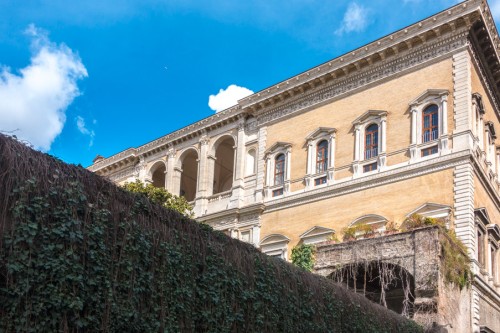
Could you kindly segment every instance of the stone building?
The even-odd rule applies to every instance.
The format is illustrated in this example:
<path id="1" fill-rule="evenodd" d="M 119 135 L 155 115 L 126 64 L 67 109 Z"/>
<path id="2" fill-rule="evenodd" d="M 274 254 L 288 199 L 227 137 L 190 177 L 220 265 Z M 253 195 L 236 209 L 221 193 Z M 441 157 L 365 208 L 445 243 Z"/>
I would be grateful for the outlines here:
<path id="1" fill-rule="evenodd" d="M 300 243 L 313 244 L 322 242 L 334 235 L 341 236 L 344 227 L 367 223 L 382 232 L 389 221 L 399 225 L 410 214 L 444 218 L 468 249 L 474 276 L 473 285 L 466 291 L 457 291 L 460 301 L 455 304 L 462 318 L 454 319 L 439 311 L 434 321 L 452 332 L 500 332 L 500 227 L 500 145 L 495 132 L 500 130 L 500 39 L 487 3 L 481 0 L 467 0 L 435 15 L 240 100 L 237 105 L 137 148 L 128 149 L 108 158 L 98 157 L 89 169 L 120 184 L 140 179 L 183 196 L 193 204 L 196 218 L 233 237 L 253 244 L 267 254 L 289 260 L 292 248 Z M 327 275 L 335 261 L 319 248 L 320 261 L 315 268 L 318 273 Z M 418 258 L 419 246 L 401 249 L 411 252 L 408 257 Z M 446 297 L 446 289 L 439 286 L 441 297 Z"/>

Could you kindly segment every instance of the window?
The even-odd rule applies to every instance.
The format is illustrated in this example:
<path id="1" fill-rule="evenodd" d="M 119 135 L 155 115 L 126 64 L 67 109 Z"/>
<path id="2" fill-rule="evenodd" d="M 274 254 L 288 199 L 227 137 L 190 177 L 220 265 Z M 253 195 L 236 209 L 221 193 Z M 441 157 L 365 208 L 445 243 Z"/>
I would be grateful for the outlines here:
<path id="1" fill-rule="evenodd" d="M 291 157 L 291 149 L 292 145 L 290 143 L 282 142 L 277 142 L 265 151 L 264 156 L 266 163 L 266 177 L 264 191 L 264 196 L 267 198 L 271 198 L 280 195 L 286 195 L 290 191 Z"/>
<path id="2" fill-rule="evenodd" d="M 434 147 L 424 148 L 421 151 L 421 156 L 423 157 L 438 153 L 438 146 L 432 146 Z"/>
<path id="3" fill-rule="evenodd" d="M 240 240 L 247 243 L 251 243 L 251 231 L 249 230 L 245 230 L 247 231 L 241 231 L 240 234 Z"/>
<path id="4" fill-rule="evenodd" d="M 449 152 L 448 143 L 449 136 L 448 127 L 448 100 L 449 91 L 445 89 L 428 89 L 422 93 L 414 100 L 409 104 L 411 112 L 411 142 L 409 147 L 410 157 L 410 163 L 417 162 L 423 157 L 435 155 L 441 155 Z"/>
<path id="5" fill-rule="evenodd" d="M 261 240 L 260 244 L 260 248 L 262 252 L 270 256 L 280 258 L 286 260 L 288 255 L 287 252 L 288 244 L 290 240 L 289 238 L 283 235 L 279 234 L 273 234 L 265 237 Z"/>
<path id="6" fill-rule="evenodd" d="M 284 154 L 280 154 L 275 158 L 274 179 L 274 185 L 280 185 L 284 183 L 285 162 L 285 156 Z"/>
<path id="7" fill-rule="evenodd" d="M 322 140 L 317 146 L 316 153 L 316 173 L 321 173 L 326 171 L 328 167 L 328 143 L 326 140 Z"/>
<path id="8" fill-rule="evenodd" d="M 438 105 L 432 104 L 426 108 L 422 114 L 422 143 L 433 141 L 438 139 L 438 134 Z"/>
<path id="9" fill-rule="evenodd" d="M 355 176 L 358 176 L 368 171 L 381 171 L 385 170 L 386 164 L 386 156 L 387 118 L 387 112 L 379 110 L 369 110 L 359 117 L 353 122 L 355 139 L 353 170 Z M 375 166 L 371 165 L 375 162 Z"/>
<path id="10" fill-rule="evenodd" d="M 365 172 L 376 171 L 377 169 L 377 164 L 376 162 L 374 163 L 368 164 L 363 166 L 363 172 L 364 172 L 367 173 Z"/>
<path id="11" fill-rule="evenodd" d="M 276 190 L 273 190 L 272 195 L 274 197 L 278 196 L 283 195 L 283 188 L 280 188 Z"/>
<path id="12" fill-rule="evenodd" d="M 482 231 L 478 230 L 477 233 L 477 259 L 479 264 L 480 264 L 483 268 L 485 263 L 484 248 L 484 234 Z"/>
<path id="13" fill-rule="evenodd" d="M 377 156 L 378 154 L 378 125 L 376 124 L 372 124 L 366 128 L 365 133 L 365 159 L 369 159 Z"/>
<path id="14" fill-rule="evenodd" d="M 315 186 L 322 185 L 322 184 L 326 184 L 327 182 L 327 177 L 325 176 L 323 177 L 317 178 L 314 180 L 315 184 Z"/>
<path id="15" fill-rule="evenodd" d="M 304 178 L 306 186 L 306 189 L 311 189 L 320 184 L 327 184 L 334 180 L 334 160 L 336 128 L 319 127 L 306 137 L 307 155 L 306 174 Z"/>

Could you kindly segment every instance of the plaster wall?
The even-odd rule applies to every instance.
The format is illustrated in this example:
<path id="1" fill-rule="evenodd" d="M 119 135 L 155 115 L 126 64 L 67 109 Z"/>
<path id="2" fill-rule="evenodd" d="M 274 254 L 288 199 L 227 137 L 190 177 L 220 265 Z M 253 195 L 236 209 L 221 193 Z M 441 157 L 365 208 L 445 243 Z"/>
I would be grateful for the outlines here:
<path id="1" fill-rule="evenodd" d="M 319 226 L 334 229 L 339 238 L 341 237 L 341 230 L 356 219 L 364 215 L 371 214 L 380 215 L 399 225 L 405 218 L 408 213 L 420 206 L 429 202 L 453 206 L 453 169 L 448 169 L 442 171 L 360 191 L 290 208 L 286 208 L 263 214 L 261 220 L 262 224 L 261 231 L 261 238 L 271 234 L 281 234 L 290 237 L 289 250 L 300 242 L 299 236 L 314 226 Z"/>

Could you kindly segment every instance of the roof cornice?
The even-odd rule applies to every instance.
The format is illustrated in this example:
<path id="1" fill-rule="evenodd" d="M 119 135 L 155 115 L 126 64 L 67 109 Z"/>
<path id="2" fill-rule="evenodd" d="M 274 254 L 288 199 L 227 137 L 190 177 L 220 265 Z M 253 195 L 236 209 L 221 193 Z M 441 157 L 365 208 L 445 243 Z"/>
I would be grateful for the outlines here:
<path id="1" fill-rule="evenodd" d="M 379 39 L 288 79 L 240 100 L 239 105 L 243 108 L 247 108 L 258 114 L 273 106 L 288 97 L 292 97 L 305 91 L 333 80 L 370 65 L 375 60 L 384 60 L 386 56 L 398 54 L 401 48 L 411 48 L 414 43 L 419 40 L 425 42 L 429 34 L 435 34 L 439 37 L 442 31 L 448 29 L 455 30 L 457 19 L 463 19 L 468 27 L 483 13 L 490 13 L 487 4 L 482 0 L 468 0 L 416 23 Z M 496 28 L 493 34 L 497 36 Z"/>

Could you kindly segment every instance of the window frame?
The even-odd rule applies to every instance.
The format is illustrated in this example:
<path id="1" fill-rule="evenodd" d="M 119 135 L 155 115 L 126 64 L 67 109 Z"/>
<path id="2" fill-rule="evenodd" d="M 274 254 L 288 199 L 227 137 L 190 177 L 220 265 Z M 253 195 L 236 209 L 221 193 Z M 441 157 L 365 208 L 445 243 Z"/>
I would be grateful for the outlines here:
<path id="1" fill-rule="evenodd" d="M 355 120 L 353 123 L 355 135 L 355 146 L 353 166 L 353 172 L 355 177 L 357 176 L 371 174 L 385 170 L 386 166 L 386 161 L 387 155 L 386 151 L 387 125 L 387 111 L 375 110 L 369 110 Z M 377 151 L 376 154 L 367 154 L 366 144 L 367 140 L 367 134 L 376 133 L 377 139 L 376 145 L 372 143 L 371 147 L 376 146 Z M 365 165 L 372 165 L 374 162 L 378 166 L 373 170 L 365 172 Z M 377 126 L 377 131 L 368 131 L 371 126 Z"/>
<path id="2" fill-rule="evenodd" d="M 264 155 L 266 163 L 266 174 L 264 192 L 267 200 L 286 195 L 289 191 L 290 187 L 291 162 L 291 149 L 292 145 L 289 143 L 281 142 L 277 142 L 266 151 Z M 276 163 L 277 159 L 282 153 L 284 157 L 282 182 L 276 182 Z M 281 194 L 274 195 L 279 192 Z"/>
<path id="3" fill-rule="evenodd" d="M 416 99 L 409 103 L 411 118 L 410 126 L 411 130 L 411 140 L 409 148 L 410 154 L 410 163 L 437 157 L 450 152 L 448 148 L 448 106 L 447 102 L 449 91 L 445 89 L 428 89 L 420 94 Z M 436 112 L 437 124 L 432 126 L 432 115 L 430 119 L 430 128 L 432 134 L 432 128 L 436 128 L 436 133 L 427 140 L 423 137 L 427 127 L 424 128 L 425 122 L 425 111 L 432 107 L 434 104 L 437 108 Z M 437 146 L 437 153 L 425 154 L 428 150 Z"/>
<path id="4" fill-rule="evenodd" d="M 336 129 L 334 128 L 320 127 L 306 137 L 307 157 L 306 173 L 305 177 L 306 189 L 311 189 L 320 186 L 326 186 L 332 184 L 334 180 L 335 156 L 334 157 L 335 149 Z M 323 148 L 326 153 L 323 160 L 324 168 L 322 171 L 318 166 L 318 153 L 321 145 L 324 141 L 326 144 Z M 327 183 L 321 182 L 321 184 L 316 185 L 316 180 L 324 178 L 326 175 Z"/>

